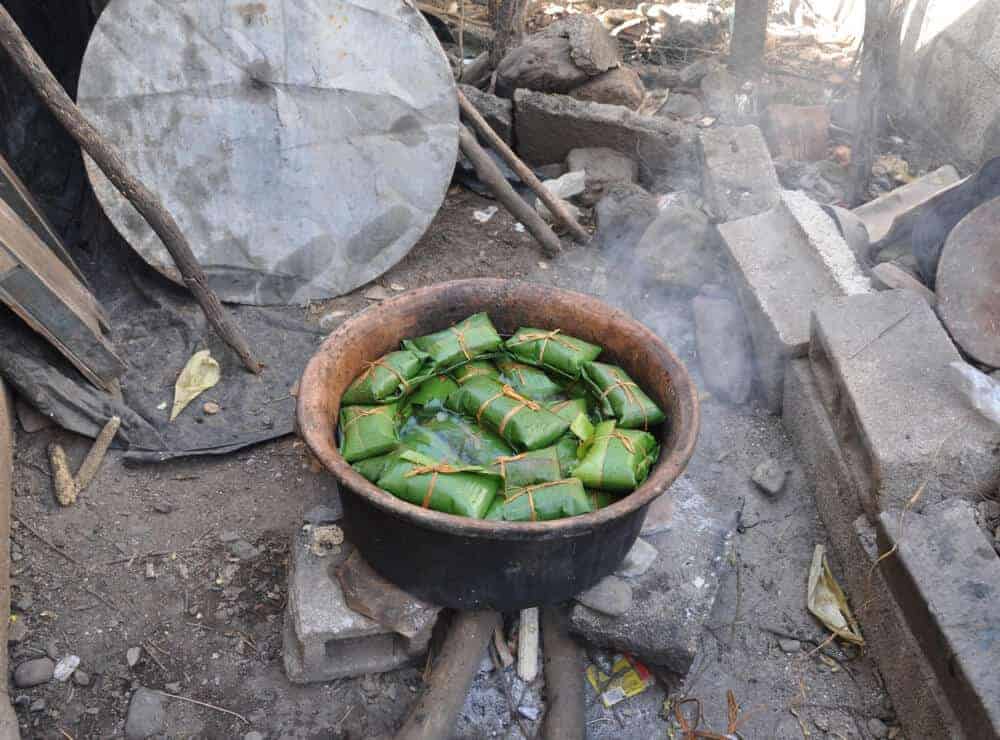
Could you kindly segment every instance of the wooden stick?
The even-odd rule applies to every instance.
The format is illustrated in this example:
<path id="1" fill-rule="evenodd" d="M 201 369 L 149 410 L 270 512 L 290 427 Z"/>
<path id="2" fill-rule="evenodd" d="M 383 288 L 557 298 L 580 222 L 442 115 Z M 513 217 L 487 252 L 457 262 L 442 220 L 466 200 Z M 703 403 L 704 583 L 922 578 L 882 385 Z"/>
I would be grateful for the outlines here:
<path id="1" fill-rule="evenodd" d="M 517 673 L 522 680 L 529 683 L 536 678 L 538 671 L 539 643 L 539 610 L 536 606 L 521 611 L 518 638 Z"/>
<path id="2" fill-rule="evenodd" d="M 0 4 L 0 44 L 27 79 L 44 104 L 70 135 L 93 160 L 112 183 L 143 217 L 161 240 L 173 259 L 184 281 L 200 305 L 209 322 L 220 336 L 236 353 L 247 368 L 257 374 L 263 367 L 255 358 L 245 338 L 225 313 L 218 298 L 208 285 L 206 276 L 178 225 L 157 196 L 132 174 L 114 145 L 91 124 L 73 102 L 25 37 L 6 9 Z"/>
<path id="3" fill-rule="evenodd" d="M 539 214 L 520 197 L 506 179 L 498 166 L 478 143 L 472 133 L 467 130 L 465 126 L 459 126 L 460 149 L 472 163 L 479 177 L 491 190 L 496 198 L 516 219 L 522 223 L 541 245 L 543 253 L 549 257 L 555 257 L 563 250 L 560 240 Z"/>
<path id="4" fill-rule="evenodd" d="M 589 241 L 590 235 L 573 217 L 565 207 L 560 199 L 554 196 L 539 180 L 531 170 L 493 129 L 462 92 L 458 89 L 457 94 L 462 113 L 475 129 L 501 157 L 505 162 L 532 191 L 536 194 L 558 221 L 562 223 L 578 242 L 585 243 Z"/>
<path id="5" fill-rule="evenodd" d="M 75 477 L 75 482 L 77 493 L 82 493 L 92 481 L 120 427 L 121 419 L 117 416 L 113 416 L 106 424 L 96 439 L 81 465 Z"/>

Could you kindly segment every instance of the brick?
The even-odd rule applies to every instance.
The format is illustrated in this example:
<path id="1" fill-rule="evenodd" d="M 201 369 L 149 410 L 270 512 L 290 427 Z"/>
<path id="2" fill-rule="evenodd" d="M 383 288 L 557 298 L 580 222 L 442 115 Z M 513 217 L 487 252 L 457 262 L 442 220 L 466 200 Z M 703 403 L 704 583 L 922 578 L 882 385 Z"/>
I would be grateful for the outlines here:
<path id="1" fill-rule="evenodd" d="M 711 214 L 716 221 L 725 222 L 761 214 L 778 205 L 781 191 L 776 172 L 766 143 L 760 129 L 755 126 L 719 126 L 701 131 L 698 136 L 698 153 L 702 166 L 702 189 Z"/>
<path id="2" fill-rule="evenodd" d="M 896 290 L 820 301 L 813 314 L 809 358 L 820 393 L 866 513 L 873 522 L 881 510 L 903 507 L 920 488 L 921 494 L 912 506 L 917 510 L 953 495 L 969 496 L 994 490 L 1000 475 L 1000 438 L 991 424 L 971 408 L 951 379 L 948 364 L 961 358 L 932 310 L 920 296 L 908 291 Z"/>
<path id="3" fill-rule="evenodd" d="M 767 212 L 719 225 L 719 230 L 736 273 L 740 298 L 749 325 L 758 375 L 770 410 L 779 414 L 782 401 L 782 380 L 787 360 L 806 355 L 810 333 L 810 311 L 821 298 L 846 295 L 869 290 L 868 282 L 861 273 L 853 253 L 839 234 L 831 218 L 801 193 L 784 191 L 777 206 Z"/>
<path id="4" fill-rule="evenodd" d="M 982 738 L 1000 738 L 1000 671 L 996 667 L 1000 651 L 1000 560 L 986 536 L 976 524 L 973 506 L 966 500 L 953 499 L 928 510 L 925 515 L 907 512 L 900 535 L 898 511 L 886 511 L 880 516 L 878 524 L 879 543 L 883 551 L 897 545 L 896 555 L 883 561 L 883 570 L 890 587 L 906 616 L 907 623 L 920 642 L 969 737 Z"/>

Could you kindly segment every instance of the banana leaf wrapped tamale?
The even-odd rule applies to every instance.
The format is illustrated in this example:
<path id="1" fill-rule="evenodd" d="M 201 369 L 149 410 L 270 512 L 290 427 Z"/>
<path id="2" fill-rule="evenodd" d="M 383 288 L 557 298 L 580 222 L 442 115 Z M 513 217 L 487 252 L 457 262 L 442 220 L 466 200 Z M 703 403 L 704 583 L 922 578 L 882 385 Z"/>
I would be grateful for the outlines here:
<path id="1" fill-rule="evenodd" d="M 358 461 L 352 464 L 353 468 L 370 482 L 376 483 L 386 468 L 387 464 L 393 459 L 396 454 L 396 449 L 388 453 Z"/>
<path id="2" fill-rule="evenodd" d="M 533 450 L 548 446 L 568 430 L 569 424 L 537 403 L 519 394 L 509 386 L 485 377 L 477 377 L 468 381 L 449 397 L 446 405 L 452 410 L 472 417 L 477 423 L 495 430 L 512 445 L 521 450 Z"/>
<path id="3" fill-rule="evenodd" d="M 592 509 L 587 495 L 580 480 L 573 478 L 535 484 L 509 490 L 498 499 L 503 502 L 499 507 L 499 519 L 512 522 L 545 521 L 589 513 Z"/>
<path id="4" fill-rule="evenodd" d="M 377 404 L 396 400 L 412 391 L 426 374 L 430 363 L 429 355 L 418 351 L 403 350 L 389 353 L 373 362 L 367 363 L 365 371 L 347 388 L 342 398 L 342 405 L 366 404 Z"/>
<path id="5" fill-rule="evenodd" d="M 562 333 L 558 330 L 546 330 L 522 327 L 504 343 L 506 350 L 522 361 L 545 367 L 570 378 L 579 378 L 583 362 L 594 361 L 602 351 L 601 347 Z"/>
<path id="6" fill-rule="evenodd" d="M 441 407 L 448 396 L 458 388 L 457 383 L 447 375 L 439 374 L 423 380 L 412 393 L 403 399 L 400 414 L 405 418 L 411 415 L 416 408 L 424 408 L 437 402 L 437 407 Z"/>
<path id="7" fill-rule="evenodd" d="M 484 355 L 498 351 L 502 346 L 502 341 L 486 313 L 477 313 L 444 330 L 410 340 L 404 340 L 403 345 L 405 349 L 424 351 L 431 356 L 434 370 L 446 370 Z"/>
<path id="8" fill-rule="evenodd" d="M 398 444 L 397 421 L 397 403 L 377 406 L 347 406 L 341 409 L 339 429 L 341 437 L 341 454 L 347 462 L 352 463 L 389 452 Z"/>
<path id="9" fill-rule="evenodd" d="M 513 455 L 513 451 L 506 441 L 493 431 L 474 425 L 461 416 L 445 411 L 440 411 L 432 416 L 408 421 L 400 432 L 400 442 L 407 447 L 437 460 L 487 466 L 498 458 Z"/>
<path id="10" fill-rule="evenodd" d="M 571 433 L 567 433 L 556 442 L 554 446 L 559 460 L 563 478 L 570 477 L 577 464 L 579 463 L 578 452 L 580 448 L 580 441 L 576 436 Z"/>
<path id="11" fill-rule="evenodd" d="M 500 372 L 492 362 L 488 360 L 474 360 L 458 367 L 453 370 L 452 375 L 460 386 L 473 377 L 485 376 L 494 379 L 499 379 Z"/>
<path id="12" fill-rule="evenodd" d="M 441 463 L 411 450 L 404 450 L 389 463 L 377 482 L 379 486 L 400 498 L 423 508 L 479 519 L 484 517 L 502 485 L 502 480 L 499 475 L 478 466 L 464 466 Z"/>
<path id="13" fill-rule="evenodd" d="M 554 446 L 510 456 L 498 457 L 489 468 L 496 471 L 504 478 L 504 485 L 506 490 L 538 483 L 560 480 L 563 476 L 557 451 Z"/>
<path id="14" fill-rule="evenodd" d="M 587 495 L 593 511 L 603 508 L 617 501 L 618 497 L 613 494 L 606 491 L 602 491 L 591 489 L 587 489 Z"/>
<path id="15" fill-rule="evenodd" d="M 603 363 L 587 362 L 582 365 L 582 374 L 592 386 L 604 416 L 614 416 L 620 428 L 641 428 L 645 430 L 665 420 L 665 414 L 627 374 L 619 367 Z"/>
<path id="16" fill-rule="evenodd" d="M 581 480 L 587 487 L 617 493 L 631 492 L 643 482 L 658 453 L 658 445 L 655 438 L 646 431 L 617 428 L 614 420 L 599 423 L 584 455 L 573 471 L 573 475 Z"/>
<path id="17" fill-rule="evenodd" d="M 513 388 L 518 393 L 535 401 L 546 402 L 561 396 L 561 387 L 548 376 L 543 370 L 515 360 L 509 357 L 497 358 L 495 363 L 501 374 L 500 382 L 505 382 Z"/>
<path id="18" fill-rule="evenodd" d="M 594 427 L 589 417 L 586 400 L 581 399 L 571 399 L 548 404 L 548 409 L 563 419 L 570 422 L 570 431 L 579 439 L 585 442 L 593 435 Z"/>

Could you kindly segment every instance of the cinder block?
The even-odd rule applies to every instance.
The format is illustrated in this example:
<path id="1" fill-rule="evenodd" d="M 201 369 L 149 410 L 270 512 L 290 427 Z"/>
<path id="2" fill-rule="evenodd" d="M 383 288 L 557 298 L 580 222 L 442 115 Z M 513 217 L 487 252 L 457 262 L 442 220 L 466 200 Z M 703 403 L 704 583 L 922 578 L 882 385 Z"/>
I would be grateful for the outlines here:
<path id="1" fill-rule="evenodd" d="M 783 422 L 806 472 L 815 482 L 815 504 L 826 529 L 836 569 L 862 627 L 867 650 L 877 663 L 907 735 L 912 738 L 961 738 L 956 720 L 938 681 L 917 640 L 909 628 L 880 570 L 872 567 L 878 556 L 875 530 L 863 514 L 858 495 L 852 484 L 833 429 L 827 417 L 807 360 L 799 359 L 790 362 L 785 376 Z"/>
<path id="2" fill-rule="evenodd" d="M 916 511 L 951 496 L 970 496 L 995 490 L 1000 473 L 1000 435 L 990 423 L 971 408 L 950 377 L 948 363 L 961 359 L 933 311 L 921 297 L 909 291 L 896 290 L 821 301 L 814 311 L 809 356 L 814 378 L 866 513 L 873 522 L 880 511 L 903 506 L 920 491 L 912 505 Z"/>
<path id="3" fill-rule="evenodd" d="M 764 213 L 718 225 L 738 279 L 739 294 L 750 328 L 757 371 L 771 412 L 780 414 L 782 399 L 782 380 L 788 359 L 805 356 L 809 340 L 810 312 L 819 300 L 827 297 L 851 295 L 871 290 L 868 281 L 861 272 L 851 249 L 839 234 L 833 220 L 804 194 L 782 190 L 780 204 Z"/>
<path id="4" fill-rule="evenodd" d="M 926 516 L 907 511 L 901 531 L 899 511 L 885 511 L 878 520 L 879 547 L 884 551 L 897 545 L 895 555 L 883 561 L 882 568 L 910 628 L 919 640 L 968 735 L 974 738 L 1000 738 L 1000 672 L 996 663 L 1000 655 L 1000 559 L 976 522 L 972 505 L 968 501 L 954 499 L 927 510 Z"/>
<path id="5" fill-rule="evenodd" d="M 716 221 L 725 222 L 764 213 L 780 203 L 781 189 L 766 141 L 757 126 L 719 126 L 701 131 L 698 136 L 698 152 L 701 163 L 702 189 L 711 214 Z"/>

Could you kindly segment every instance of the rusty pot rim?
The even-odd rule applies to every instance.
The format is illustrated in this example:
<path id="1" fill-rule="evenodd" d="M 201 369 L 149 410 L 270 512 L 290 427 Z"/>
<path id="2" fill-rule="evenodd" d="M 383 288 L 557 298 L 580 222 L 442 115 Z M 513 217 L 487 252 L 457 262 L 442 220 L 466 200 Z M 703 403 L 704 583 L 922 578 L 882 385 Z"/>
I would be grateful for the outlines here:
<path id="1" fill-rule="evenodd" d="M 469 537 L 511 538 L 573 536 L 629 514 L 649 504 L 668 489 L 684 470 L 693 453 L 700 425 L 699 403 L 696 389 L 685 367 L 669 348 L 654 332 L 630 315 L 593 296 L 539 283 L 536 285 L 571 300 L 602 307 L 656 349 L 669 373 L 680 410 L 676 443 L 654 467 L 646 481 L 638 488 L 615 503 L 591 513 L 546 522 L 511 522 L 479 520 L 417 507 L 374 485 L 353 469 L 340 454 L 335 443 L 335 422 L 325 414 L 323 378 L 325 368 L 336 361 L 340 339 L 377 319 L 385 309 L 456 288 L 511 289 L 527 281 L 493 278 L 472 278 L 443 282 L 407 291 L 394 298 L 369 306 L 343 322 L 322 344 L 307 364 L 300 380 L 296 409 L 298 432 L 311 452 L 350 494 L 359 495 L 378 508 L 415 521 L 429 529 Z"/>

